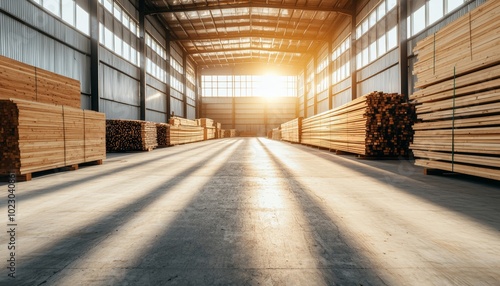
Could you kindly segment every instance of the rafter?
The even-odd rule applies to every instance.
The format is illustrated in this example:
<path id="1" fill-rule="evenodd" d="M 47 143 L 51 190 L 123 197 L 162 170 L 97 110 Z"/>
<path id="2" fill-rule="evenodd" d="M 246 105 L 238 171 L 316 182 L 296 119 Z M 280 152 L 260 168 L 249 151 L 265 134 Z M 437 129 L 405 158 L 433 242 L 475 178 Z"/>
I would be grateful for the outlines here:
<path id="1" fill-rule="evenodd" d="M 312 41 L 325 42 L 328 40 L 324 38 L 311 37 L 299 36 L 287 36 L 272 34 L 261 34 L 249 32 L 244 33 L 237 33 L 212 35 L 198 36 L 187 38 L 183 38 L 173 39 L 173 41 L 183 42 L 190 41 L 196 42 L 197 41 L 213 41 L 223 39 L 229 39 L 250 38 L 255 38 L 276 39 L 288 41 L 305 41 L 310 42 Z"/>
<path id="2" fill-rule="evenodd" d="M 324 7 L 302 6 L 281 5 L 277 4 L 269 4 L 253 3 L 242 3 L 219 5 L 189 6 L 177 6 L 157 8 L 150 9 L 146 11 L 146 15 L 150 15 L 167 13 L 184 12 L 200 11 L 229 9 L 244 8 L 266 8 L 285 9 L 294 10 L 315 11 L 332 12 L 342 14 L 349 16 L 353 14 L 352 10 L 334 7 Z"/>
<path id="3" fill-rule="evenodd" d="M 244 47 L 240 48 L 233 48 L 223 49 L 225 48 L 218 49 L 214 49 L 202 51 L 188 51 L 187 54 L 191 55 L 206 54 L 213 53 L 228 52 L 249 51 L 255 51 L 274 52 L 278 52 L 282 54 L 309 54 L 309 52 L 305 51 L 305 49 L 302 51 L 292 51 L 288 49 L 278 48 L 265 48 L 247 47 Z"/>

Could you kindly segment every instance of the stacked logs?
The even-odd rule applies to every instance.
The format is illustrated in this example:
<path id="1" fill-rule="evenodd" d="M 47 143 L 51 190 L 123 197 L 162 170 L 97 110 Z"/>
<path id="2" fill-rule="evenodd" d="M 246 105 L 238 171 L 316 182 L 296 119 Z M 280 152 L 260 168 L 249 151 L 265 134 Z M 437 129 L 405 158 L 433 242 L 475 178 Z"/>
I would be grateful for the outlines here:
<path id="1" fill-rule="evenodd" d="M 404 95 L 373 92 L 362 97 L 356 99 L 342 106 L 302 120 L 302 134 L 301 143 L 308 145 L 373 157 L 408 156 L 408 147 L 413 138 L 411 127 L 414 118 L 413 105 L 405 103 Z"/>
<path id="2" fill-rule="evenodd" d="M 150 151 L 158 146 L 157 139 L 157 131 L 156 124 L 148 121 L 134 120 L 110 119 L 106 121 L 106 149 L 108 152 L 127 151 Z"/>
<path id="3" fill-rule="evenodd" d="M 493 179 L 500 180 L 500 57 L 498 46 L 500 39 L 500 27 L 498 23 L 500 12 L 500 3 L 496 1 L 488 1 L 435 34 L 419 42 L 414 51 L 417 55 L 414 73 L 417 77 L 416 87 L 420 88 L 410 98 L 415 103 L 418 122 L 414 126 L 415 138 L 411 148 L 416 159 L 415 164 L 426 168 L 426 172 L 435 169 L 461 173 Z"/>
<path id="4" fill-rule="evenodd" d="M 171 145 L 170 140 L 170 125 L 166 123 L 157 123 L 156 122 L 158 147 L 166 147 Z"/>

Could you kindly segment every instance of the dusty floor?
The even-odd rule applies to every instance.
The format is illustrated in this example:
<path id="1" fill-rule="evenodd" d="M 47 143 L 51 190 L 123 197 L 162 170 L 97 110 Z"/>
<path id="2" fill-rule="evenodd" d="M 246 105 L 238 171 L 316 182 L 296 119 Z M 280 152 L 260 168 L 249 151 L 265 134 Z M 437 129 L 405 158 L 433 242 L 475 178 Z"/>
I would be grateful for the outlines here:
<path id="1" fill-rule="evenodd" d="M 304 146 L 260 138 L 229 138 L 160 149 L 147 153 L 109 154 L 104 165 L 84 167 L 77 171 L 44 174 L 30 181 L 17 184 L 16 279 L 8 278 L 7 185 L 0 183 L 1 197 L 0 211 L 3 230 L 0 238 L 0 285 L 329 285 L 498 285 L 500 278 L 500 183 L 461 175 L 441 176 L 424 176 L 421 169 L 404 160 L 384 161 L 359 160 L 350 155 L 340 155 Z"/>

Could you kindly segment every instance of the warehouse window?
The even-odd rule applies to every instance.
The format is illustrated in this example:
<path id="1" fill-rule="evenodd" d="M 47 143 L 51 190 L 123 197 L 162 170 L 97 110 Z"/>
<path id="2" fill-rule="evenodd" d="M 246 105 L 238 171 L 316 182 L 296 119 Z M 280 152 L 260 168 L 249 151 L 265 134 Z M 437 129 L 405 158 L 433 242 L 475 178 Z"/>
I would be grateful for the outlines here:
<path id="1" fill-rule="evenodd" d="M 427 27 L 433 24 L 464 4 L 467 0 L 428 0 L 423 3 L 418 2 L 413 6 L 410 7 L 411 13 L 407 20 L 408 22 L 408 33 L 409 37 L 413 36 L 424 30 Z M 421 4 L 418 6 L 416 5 Z"/>
<path id="2" fill-rule="evenodd" d="M 90 22 L 89 13 L 78 3 L 82 1 L 68 0 L 37 0 L 32 2 L 37 4 L 52 14 L 57 18 L 63 20 L 63 21 L 84 34 L 88 36 L 89 34 Z"/>
<path id="3" fill-rule="evenodd" d="M 245 97 L 249 96 L 262 97 L 292 97 L 297 96 L 297 78 L 293 76 L 263 75 L 202 75 L 202 95 L 206 97 Z"/>
<path id="4" fill-rule="evenodd" d="M 339 82 L 350 76 L 350 52 L 349 54 L 350 48 L 350 39 L 348 36 L 333 52 L 331 57 L 333 66 L 332 81 L 334 84 Z"/>
<path id="5" fill-rule="evenodd" d="M 122 33 L 123 27 L 133 33 L 131 34 L 137 35 L 138 26 L 131 16 L 126 13 L 125 10 L 111 0 L 99 0 L 99 3 L 104 6 L 104 11 L 108 11 L 120 23 L 115 25 L 116 21 L 112 21 L 111 23 L 99 23 L 99 41 L 101 45 L 136 66 L 140 66 L 139 59 L 139 52 L 134 47 L 134 42 L 137 43 L 137 39 L 134 35 L 129 41 L 130 43 L 123 39 L 120 35 L 126 35 L 126 33 Z M 112 29 L 115 29 L 116 34 Z M 108 17 L 104 17 L 105 20 Z"/>

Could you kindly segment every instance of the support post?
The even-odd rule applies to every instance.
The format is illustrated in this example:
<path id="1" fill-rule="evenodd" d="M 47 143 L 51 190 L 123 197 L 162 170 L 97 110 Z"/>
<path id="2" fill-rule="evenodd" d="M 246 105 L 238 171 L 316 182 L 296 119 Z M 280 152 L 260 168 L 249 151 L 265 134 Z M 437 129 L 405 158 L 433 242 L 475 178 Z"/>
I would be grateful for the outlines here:
<path id="1" fill-rule="evenodd" d="M 398 22 L 399 40 L 399 52 L 400 84 L 401 92 L 408 101 L 409 95 L 409 89 L 408 78 L 409 74 L 408 69 L 408 46 L 407 23 L 408 5 L 406 0 L 399 0 L 398 2 L 399 24 Z"/>
<path id="2" fill-rule="evenodd" d="M 140 70 L 139 95 L 140 120 L 146 120 L 146 52 L 145 29 L 145 1 L 139 1 L 139 38 Z"/>
<path id="3" fill-rule="evenodd" d="M 90 41 L 91 48 L 90 59 L 90 73 L 91 95 L 91 109 L 95 111 L 100 111 L 99 104 L 99 44 L 99 32 L 98 5 L 98 0 L 90 0 L 89 3 L 90 25 Z"/>

